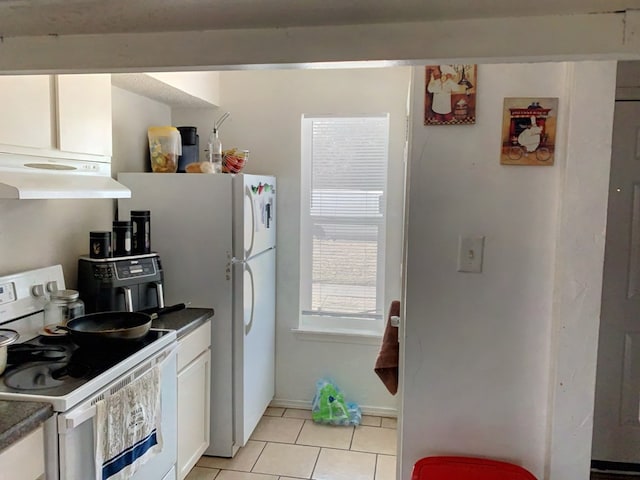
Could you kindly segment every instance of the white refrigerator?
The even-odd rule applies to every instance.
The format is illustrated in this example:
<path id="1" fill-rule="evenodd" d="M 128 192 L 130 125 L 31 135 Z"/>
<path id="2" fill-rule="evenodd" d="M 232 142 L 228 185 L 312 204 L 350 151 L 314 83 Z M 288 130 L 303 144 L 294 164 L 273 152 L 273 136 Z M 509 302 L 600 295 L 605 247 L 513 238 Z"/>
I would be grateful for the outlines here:
<path id="1" fill-rule="evenodd" d="M 246 443 L 274 395 L 275 385 L 276 184 L 275 177 L 254 175 L 204 174 L 119 173 L 118 180 L 132 190 L 132 198 L 118 200 L 118 218 L 127 221 L 130 210 L 151 210 L 151 249 L 159 253 L 164 273 L 165 304 L 190 302 L 191 307 L 213 308 L 211 383 L 210 445 L 205 455 L 231 457 Z"/>

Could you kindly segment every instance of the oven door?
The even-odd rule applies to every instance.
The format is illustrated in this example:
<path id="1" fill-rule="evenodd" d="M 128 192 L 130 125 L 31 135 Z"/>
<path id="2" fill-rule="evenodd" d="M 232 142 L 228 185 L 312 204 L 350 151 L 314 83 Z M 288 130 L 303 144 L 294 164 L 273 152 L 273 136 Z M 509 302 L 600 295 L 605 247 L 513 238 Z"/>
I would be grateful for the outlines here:
<path id="1" fill-rule="evenodd" d="M 160 352 L 140 366 L 132 370 L 103 390 L 74 408 L 58 416 L 59 477 L 47 472 L 47 479 L 74 480 L 90 480 L 96 478 L 95 459 L 95 446 L 94 418 L 96 414 L 95 402 L 106 392 L 115 392 L 120 387 L 128 384 L 127 378 L 135 379 L 157 364 L 161 364 L 161 384 L 162 425 L 163 449 L 141 466 L 131 478 L 131 480 L 163 479 L 176 480 L 175 467 L 177 452 L 177 379 L 175 343 L 170 347 Z"/>

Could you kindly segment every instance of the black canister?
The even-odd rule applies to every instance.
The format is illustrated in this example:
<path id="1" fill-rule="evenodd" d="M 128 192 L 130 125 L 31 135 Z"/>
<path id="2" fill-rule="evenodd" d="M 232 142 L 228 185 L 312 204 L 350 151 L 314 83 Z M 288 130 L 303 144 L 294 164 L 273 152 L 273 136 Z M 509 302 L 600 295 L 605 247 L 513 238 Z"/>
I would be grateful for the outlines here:
<path id="1" fill-rule="evenodd" d="M 182 126 L 177 128 L 181 135 L 181 141 L 182 145 L 195 145 L 196 143 L 197 131 L 197 127 L 189 126 Z"/>
<path id="2" fill-rule="evenodd" d="M 132 254 L 132 225 L 131 221 L 113 221 L 113 257 L 128 256 Z"/>
<path id="3" fill-rule="evenodd" d="M 133 244 L 132 249 L 132 254 L 146 254 L 151 252 L 150 241 L 150 210 L 137 210 L 130 212 L 132 227 L 132 240 Z"/>
<path id="4" fill-rule="evenodd" d="M 90 231 L 90 239 L 89 256 L 92 258 L 107 258 L 111 257 L 111 241 L 112 233 L 109 231 Z"/>

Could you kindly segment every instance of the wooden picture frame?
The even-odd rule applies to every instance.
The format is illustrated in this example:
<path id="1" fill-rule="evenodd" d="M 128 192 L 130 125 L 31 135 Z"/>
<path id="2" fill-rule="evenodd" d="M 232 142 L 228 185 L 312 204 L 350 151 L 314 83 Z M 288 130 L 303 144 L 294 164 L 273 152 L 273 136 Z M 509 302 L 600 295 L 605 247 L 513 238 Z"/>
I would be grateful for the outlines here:
<path id="1" fill-rule="evenodd" d="M 477 69 L 477 64 L 452 64 L 450 65 L 429 65 L 425 67 L 425 91 L 424 114 L 424 125 L 462 125 L 475 123 L 476 115 Z"/>
<path id="2" fill-rule="evenodd" d="M 504 165 L 549 166 L 553 165 L 555 160 L 555 152 L 558 104 L 559 98 L 541 97 L 529 97 L 525 98 L 504 98 L 500 163 Z"/>

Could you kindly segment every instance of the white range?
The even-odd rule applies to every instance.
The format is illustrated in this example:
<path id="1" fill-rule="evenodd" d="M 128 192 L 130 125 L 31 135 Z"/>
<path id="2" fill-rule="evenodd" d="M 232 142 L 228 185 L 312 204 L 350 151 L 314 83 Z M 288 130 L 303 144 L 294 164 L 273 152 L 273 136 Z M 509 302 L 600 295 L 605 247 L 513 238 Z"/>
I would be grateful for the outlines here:
<path id="1" fill-rule="evenodd" d="M 45 447 L 45 472 L 47 480 L 84 480 L 96 478 L 95 454 L 96 404 L 123 389 L 157 365 L 161 368 L 160 397 L 162 408 L 161 424 L 162 450 L 150 459 L 132 476 L 130 480 L 176 480 L 177 441 L 176 437 L 177 415 L 176 331 L 152 329 L 143 340 L 114 351 L 104 352 L 79 348 L 67 338 L 54 338 L 39 335 L 44 321 L 42 309 L 49 291 L 65 288 L 62 266 L 56 265 L 0 277 L 0 327 L 16 330 L 20 335 L 19 343 L 8 346 L 13 359 L 0 379 L 0 399 L 12 401 L 26 400 L 52 403 L 54 415 L 44 423 Z"/>

